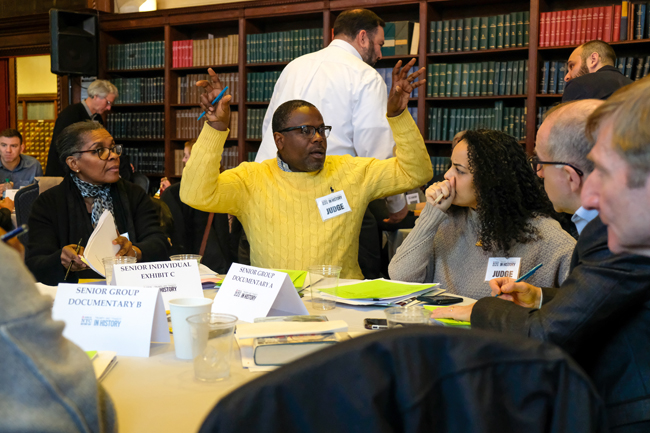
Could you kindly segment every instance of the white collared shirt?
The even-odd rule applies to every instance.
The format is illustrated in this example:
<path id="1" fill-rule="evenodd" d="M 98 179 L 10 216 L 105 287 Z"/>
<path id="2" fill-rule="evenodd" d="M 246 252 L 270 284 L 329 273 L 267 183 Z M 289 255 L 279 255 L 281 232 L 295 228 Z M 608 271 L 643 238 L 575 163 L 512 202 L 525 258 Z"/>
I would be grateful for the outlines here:
<path id="1" fill-rule="evenodd" d="M 592 220 L 598 216 L 598 210 L 587 210 L 581 206 L 576 212 L 572 215 L 571 220 L 575 225 L 579 235 L 580 235 L 585 226 Z"/>
<path id="2" fill-rule="evenodd" d="M 394 139 L 386 117 L 387 93 L 386 85 L 377 71 L 362 60 L 361 56 L 353 46 L 343 40 L 335 39 L 327 48 L 297 58 L 286 66 L 277 82 L 264 119 L 262 128 L 263 138 L 256 159 L 257 163 L 276 157 L 277 149 L 274 140 L 271 126 L 272 116 L 278 106 L 287 101 L 297 99 L 305 100 L 315 105 L 322 115 L 325 124 L 333 127 L 327 142 L 327 155 L 347 155 L 385 159 L 393 156 Z M 406 203 L 401 194 L 397 200 L 391 199 L 388 204 L 390 213 L 402 210 Z"/>

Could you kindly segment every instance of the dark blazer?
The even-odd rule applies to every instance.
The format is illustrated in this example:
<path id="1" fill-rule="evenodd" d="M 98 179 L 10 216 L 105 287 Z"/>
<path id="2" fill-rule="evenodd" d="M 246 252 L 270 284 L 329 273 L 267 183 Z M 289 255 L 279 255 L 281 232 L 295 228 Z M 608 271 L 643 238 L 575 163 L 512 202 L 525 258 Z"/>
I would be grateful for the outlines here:
<path id="1" fill-rule="evenodd" d="M 170 234 L 172 245 L 170 254 L 198 254 L 208 220 L 209 213 L 192 208 L 181 201 L 179 196 L 180 182 L 169 187 L 162 193 L 161 198 L 168 206 L 174 221 L 173 230 Z M 227 214 L 217 214 L 214 217 L 209 233 L 205 251 L 201 263 L 218 273 L 225 275 L 233 262 L 237 260 L 237 250 L 242 229 L 240 222 L 234 222 L 232 233 L 230 229 Z"/>
<path id="2" fill-rule="evenodd" d="M 52 139 L 48 155 L 45 176 L 66 176 L 64 169 L 59 160 L 59 155 L 56 146 L 56 141 L 63 130 L 68 126 L 75 123 L 87 120 L 92 120 L 82 102 L 76 104 L 70 105 L 63 110 L 58 116 L 53 130 Z M 101 116 L 95 116 L 95 120 L 102 124 L 103 120 Z"/>
<path id="3" fill-rule="evenodd" d="M 636 255 L 612 254 L 607 246 L 607 229 L 598 216 L 584 228 L 573 253 L 570 274 L 559 289 L 544 289 L 542 309 L 527 309 L 496 298 L 480 299 L 474 306 L 471 317 L 472 327 L 513 333 L 555 343 L 570 353 L 591 377 L 607 405 L 610 427 L 620 427 L 616 432 L 633 431 L 642 424 L 650 432 L 650 258 Z M 624 427 L 633 423 L 642 423 L 628 428 Z"/>
<path id="4" fill-rule="evenodd" d="M 590 73 L 573 79 L 568 82 L 565 88 L 562 98 L 562 102 L 587 99 L 598 99 L 605 100 L 617 90 L 633 82 L 619 71 L 616 67 L 606 65 L 594 73 Z"/>
<path id="5" fill-rule="evenodd" d="M 41 194 L 33 205 L 29 220 L 29 247 L 25 263 L 38 281 L 50 285 L 55 285 L 64 281 L 66 269 L 61 265 L 61 251 L 64 246 L 77 243 L 81 237 L 81 245 L 85 246 L 93 230 L 91 219 L 80 192 L 68 174 L 62 183 Z M 111 185 L 111 193 L 114 209 L 114 215 L 119 233 L 128 232 L 130 240 L 142 251 L 142 262 L 168 260 L 168 241 L 161 228 L 158 214 L 148 195 L 138 186 L 120 179 L 117 183 Z M 83 271 L 69 274 L 67 282 L 74 283 L 80 278 L 102 278 L 92 271 Z"/>

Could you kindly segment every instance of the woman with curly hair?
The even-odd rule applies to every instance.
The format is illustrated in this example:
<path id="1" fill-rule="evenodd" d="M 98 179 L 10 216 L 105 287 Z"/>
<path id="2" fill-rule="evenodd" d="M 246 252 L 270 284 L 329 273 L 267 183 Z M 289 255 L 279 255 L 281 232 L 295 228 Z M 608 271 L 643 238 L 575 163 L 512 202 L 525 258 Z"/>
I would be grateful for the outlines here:
<path id="1" fill-rule="evenodd" d="M 427 203 L 413 230 L 398 249 L 389 266 L 391 279 L 415 282 L 437 282 L 450 293 L 478 299 L 490 295 L 491 291 L 485 277 L 490 257 L 520 258 L 520 275 L 539 264 L 544 264 L 527 282 L 539 287 L 556 287 L 566 278 L 575 241 L 550 215 L 553 211 L 552 205 L 547 197 L 520 144 L 512 137 L 500 131 L 478 130 L 465 132 L 455 144 L 451 158 L 452 165 L 445 175 L 445 180 L 432 185 L 426 192 Z"/>

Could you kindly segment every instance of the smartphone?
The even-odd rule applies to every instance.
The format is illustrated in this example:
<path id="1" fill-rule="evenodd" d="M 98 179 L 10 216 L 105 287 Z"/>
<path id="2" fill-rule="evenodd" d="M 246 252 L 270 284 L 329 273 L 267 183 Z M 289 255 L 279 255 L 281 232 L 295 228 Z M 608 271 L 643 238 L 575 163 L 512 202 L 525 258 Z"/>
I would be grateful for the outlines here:
<path id="1" fill-rule="evenodd" d="M 463 298 L 452 296 L 440 295 L 442 296 L 419 296 L 415 299 L 422 302 L 433 305 L 450 305 L 462 302 Z"/>
<path id="2" fill-rule="evenodd" d="M 387 321 L 386 319 L 382 319 L 366 318 L 364 321 L 364 327 L 367 329 L 373 330 L 382 329 L 387 329 Z"/>

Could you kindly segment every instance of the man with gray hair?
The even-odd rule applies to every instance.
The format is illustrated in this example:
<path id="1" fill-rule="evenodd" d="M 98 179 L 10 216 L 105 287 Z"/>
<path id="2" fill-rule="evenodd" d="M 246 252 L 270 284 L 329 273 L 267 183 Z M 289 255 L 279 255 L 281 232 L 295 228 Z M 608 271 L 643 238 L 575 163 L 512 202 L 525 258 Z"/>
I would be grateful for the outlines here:
<path id="1" fill-rule="evenodd" d="M 608 249 L 608 228 L 598 216 L 582 214 L 584 219 L 593 218 L 590 222 L 577 221 L 576 225 L 583 228 L 572 257 L 570 274 L 559 288 L 540 288 L 508 278 L 498 278 L 490 281 L 493 297 L 481 299 L 472 305 L 438 309 L 431 315 L 436 318 L 445 317 L 471 321 L 472 327 L 516 334 L 554 343 L 570 353 L 591 377 L 607 406 L 609 427 L 614 432 L 648 431 L 650 419 L 650 388 L 646 379 L 650 374 L 649 335 L 646 331 L 650 322 L 650 258 L 628 254 L 614 254 L 625 249 L 615 249 L 610 238 Z M 537 158 L 534 165 L 556 210 L 572 213 L 579 211 L 581 202 L 587 209 L 604 209 L 592 203 L 594 194 L 589 187 L 593 179 L 602 179 L 598 164 L 609 169 L 608 159 L 601 161 L 594 158 L 596 166 L 586 158 L 593 145 L 586 131 L 592 115 L 608 104 L 598 101 L 586 100 L 561 105 L 546 117 L 537 135 Z M 625 218 L 638 220 L 635 233 L 629 233 L 631 238 L 644 234 L 650 239 L 647 223 L 650 213 L 650 181 L 645 190 L 646 214 L 628 208 Z M 612 196 L 619 196 L 619 191 L 627 189 L 617 180 L 609 180 L 606 185 Z M 645 117 L 650 111 L 650 103 L 646 103 Z M 640 124 L 645 122 L 642 117 L 632 120 Z M 646 100 L 650 101 L 649 87 Z M 577 200 L 582 192 L 582 201 Z M 604 223 L 610 221 L 603 216 Z"/>
<path id="2" fill-rule="evenodd" d="M 59 158 L 56 147 L 56 141 L 61 132 L 68 126 L 75 123 L 87 120 L 92 120 L 103 124 L 102 114 L 106 111 L 110 111 L 111 107 L 118 96 L 118 90 L 115 85 L 106 80 L 95 80 L 88 86 L 88 97 L 79 103 L 70 105 L 63 110 L 57 118 L 53 132 L 45 173 L 46 176 L 64 176 L 65 172 L 64 168 L 59 161 Z"/>
<path id="3" fill-rule="evenodd" d="M 567 72 L 563 80 L 567 83 L 563 94 L 562 102 L 585 99 L 606 99 L 621 87 L 633 83 L 630 79 L 625 76 L 615 67 L 616 55 L 612 47 L 604 41 L 594 40 L 581 45 L 574 50 L 567 61 Z"/>

